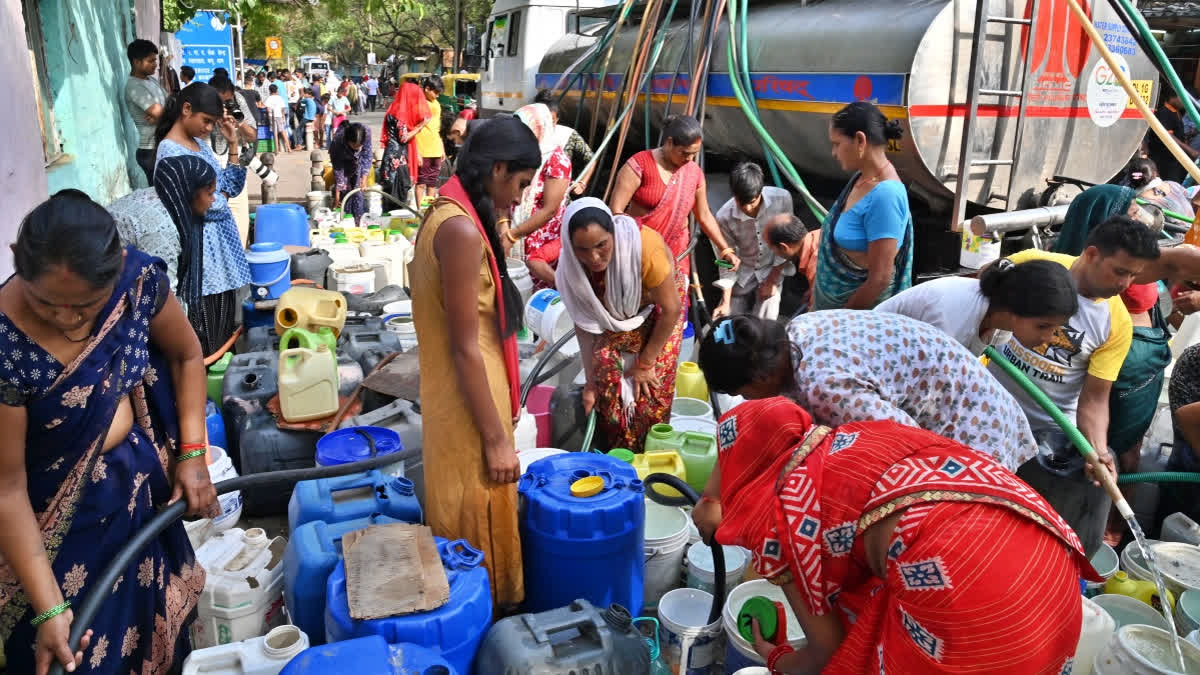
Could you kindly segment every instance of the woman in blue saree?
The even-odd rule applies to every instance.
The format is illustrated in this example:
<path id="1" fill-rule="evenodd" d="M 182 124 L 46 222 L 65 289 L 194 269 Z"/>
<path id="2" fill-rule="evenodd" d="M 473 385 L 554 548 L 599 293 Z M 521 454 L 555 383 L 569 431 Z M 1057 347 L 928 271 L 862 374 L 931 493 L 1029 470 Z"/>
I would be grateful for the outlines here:
<path id="1" fill-rule="evenodd" d="M 812 310 L 847 309 L 870 309 L 880 302 L 911 286 L 913 223 L 905 188 L 886 154 L 887 143 L 901 139 L 902 129 L 897 121 L 888 121 L 878 108 L 868 102 L 857 102 L 846 106 L 833 116 L 830 129 L 832 154 L 852 177 L 824 221 L 818 247 L 815 283 L 812 293 Z"/>
<path id="2" fill-rule="evenodd" d="M 58 193 L 36 208 L 23 220 L 13 249 L 15 273 L 0 288 L 0 427 L 9 430 L 0 440 L 0 598 L 0 637 L 4 638 L 9 673 L 44 673 L 55 658 L 71 671 L 106 673 L 165 673 L 188 652 L 187 621 L 204 585 L 204 571 L 196 562 L 182 523 L 175 523 L 145 549 L 118 580 L 77 655 L 70 654 L 67 642 L 72 616 L 68 603 L 82 601 L 116 552 L 165 504 L 185 497 L 192 515 L 211 515 L 216 497 L 205 463 L 204 374 L 200 344 L 170 288 L 163 262 L 132 248 L 123 249 L 112 216 L 82 193 L 72 190 Z"/>

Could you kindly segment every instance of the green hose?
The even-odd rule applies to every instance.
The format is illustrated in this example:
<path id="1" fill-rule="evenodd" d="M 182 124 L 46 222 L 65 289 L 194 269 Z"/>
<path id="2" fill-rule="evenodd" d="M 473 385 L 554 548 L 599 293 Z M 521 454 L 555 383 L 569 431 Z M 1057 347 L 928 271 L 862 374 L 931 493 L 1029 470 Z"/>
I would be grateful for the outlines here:
<path id="1" fill-rule="evenodd" d="M 1134 23 L 1138 32 L 1151 50 L 1155 59 L 1168 78 L 1170 84 L 1182 101 L 1188 115 L 1196 125 L 1200 127 L 1200 116 L 1189 93 L 1182 83 L 1179 78 L 1139 10 L 1127 0 L 1111 0 L 1119 3 L 1129 17 Z"/>
<path id="2" fill-rule="evenodd" d="M 809 191 L 792 164 L 771 136 L 761 124 L 749 103 L 739 81 L 734 60 L 736 38 L 735 27 L 737 15 L 734 0 L 730 0 L 727 5 L 730 21 L 729 38 L 726 51 L 728 72 L 733 91 L 750 125 L 776 156 L 784 174 L 805 199 L 812 213 L 821 221 L 825 218 L 827 212 Z"/>
<path id="3" fill-rule="evenodd" d="M 752 84 L 750 64 L 748 56 L 748 0 L 742 0 L 741 7 L 739 73 L 744 79 L 744 84 L 748 99 L 753 107 L 753 114 L 758 117 L 757 103 Z M 766 143 L 760 140 L 760 145 L 767 162 L 772 179 L 776 186 L 783 187 L 783 182 L 780 176 L 776 162 Z M 730 77 L 735 76 L 731 72 Z"/>
<path id="4" fill-rule="evenodd" d="M 1139 204 L 1144 205 L 1150 205 L 1158 207 L 1163 212 L 1164 216 L 1183 222 L 1194 223 L 1194 218 L 1188 217 L 1178 213 L 1165 209 L 1163 209 L 1157 205 L 1138 197 L 1135 201 Z"/>
<path id="5" fill-rule="evenodd" d="M 592 452 L 592 443 L 595 431 L 597 415 L 594 409 L 588 416 L 584 437 L 581 446 L 581 452 Z"/>
<path id="6" fill-rule="evenodd" d="M 1147 472 L 1145 473 L 1132 473 L 1119 475 L 1116 483 L 1121 484 L 1150 482 L 1157 483 L 1167 482 L 1200 483 L 1200 473 L 1194 472 Z"/>
<path id="7" fill-rule="evenodd" d="M 1068 438 L 1085 457 L 1095 456 L 1095 450 L 1079 430 L 1044 393 L 1015 366 L 1008 361 L 1001 353 L 992 346 L 988 346 L 983 353 L 1009 375 L 1064 431 Z"/>

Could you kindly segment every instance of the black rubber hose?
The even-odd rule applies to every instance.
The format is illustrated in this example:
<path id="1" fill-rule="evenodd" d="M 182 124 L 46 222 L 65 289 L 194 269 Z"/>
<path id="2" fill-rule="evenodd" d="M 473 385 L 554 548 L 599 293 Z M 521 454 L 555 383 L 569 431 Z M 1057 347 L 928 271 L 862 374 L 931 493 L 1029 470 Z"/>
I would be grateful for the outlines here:
<path id="1" fill-rule="evenodd" d="M 182 499 L 161 511 L 153 518 L 121 549 L 104 570 L 91 592 L 75 612 L 69 639 L 72 654 L 76 652 L 83 634 L 94 620 L 100 609 L 111 593 L 117 579 L 150 542 L 186 513 L 187 505 L 186 500 Z M 413 449 L 371 458 L 348 464 L 262 473 L 230 479 L 216 484 L 217 493 L 222 494 L 286 482 L 294 482 L 339 476 L 375 468 L 418 456 L 421 450 Z M 49 675 L 65 675 L 61 664 L 54 660 Z"/>
<path id="2" fill-rule="evenodd" d="M 699 502 L 700 497 L 691 486 L 676 476 L 663 473 L 656 473 L 646 476 L 643 482 L 647 497 L 658 504 L 669 506 L 689 505 L 693 506 Z M 723 547 L 714 540 L 707 544 L 711 547 L 714 564 L 714 582 L 713 601 L 708 620 L 708 625 L 720 621 L 726 590 L 726 577 Z M 675 489 L 683 495 L 682 499 L 663 495 L 651 488 L 658 483 Z"/>
<path id="3" fill-rule="evenodd" d="M 523 409 L 533 385 L 538 382 L 538 377 L 545 365 L 553 355 L 559 351 L 567 342 L 575 336 L 575 330 L 573 327 L 561 338 L 548 348 L 522 385 L 520 395 L 520 404 Z"/>

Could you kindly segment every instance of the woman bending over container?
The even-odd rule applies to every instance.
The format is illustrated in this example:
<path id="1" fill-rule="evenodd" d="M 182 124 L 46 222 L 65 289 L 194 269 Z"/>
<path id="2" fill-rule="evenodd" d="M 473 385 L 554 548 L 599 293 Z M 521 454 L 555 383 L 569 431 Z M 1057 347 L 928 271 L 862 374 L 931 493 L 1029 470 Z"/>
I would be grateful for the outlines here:
<path id="1" fill-rule="evenodd" d="M 516 607 L 524 598 L 516 483 L 520 472 L 512 432 L 520 409 L 516 335 L 524 308 L 518 291 L 508 276 L 495 219 L 496 211 L 509 208 L 519 200 L 541 162 L 536 140 L 527 126 L 512 118 L 497 118 L 473 133 L 455 173 L 427 213 L 415 243 L 415 259 L 410 266 L 414 321 L 420 345 L 421 394 L 422 408 L 432 413 L 422 429 L 425 454 L 427 520 L 436 535 L 452 539 L 463 538 L 484 552 L 494 600 L 498 608 Z"/>
<path id="2" fill-rule="evenodd" d="M 167 504 L 185 497 L 190 515 L 211 516 L 217 498 L 205 462 L 205 373 L 200 345 L 170 287 L 163 261 L 122 245 L 112 216 L 82 193 L 68 189 L 35 208 L 22 223 L 13 249 L 15 273 L 0 289 L 0 338 L 6 346 L 0 369 L 0 426 L 9 430 L 0 446 L 0 566 L 0 623 L 9 673 L 45 673 L 53 660 L 87 673 L 166 673 L 189 653 L 188 617 L 205 584 L 205 572 L 195 560 L 183 524 L 178 521 L 152 540 L 111 588 L 97 589 L 108 596 L 74 659 L 67 648 L 72 619 L 70 605 L 87 598 L 109 562 Z"/>
<path id="3" fill-rule="evenodd" d="M 832 153 L 843 169 L 854 174 L 823 222 L 819 245 L 816 280 L 812 301 L 813 309 L 868 309 L 911 285 L 913 226 L 906 190 L 886 154 L 888 141 L 898 141 L 903 134 L 899 122 L 887 120 L 877 107 L 867 102 L 856 102 L 845 107 L 833 116 L 830 131 Z"/>
<path id="4" fill-rule="evenodd" d="M 158 163 L 152 187 L 135 191 L 109 205 L 108 210 L 115 220 L 122 242 L 165 262 L 170 285 L 184 309 L 199 305 L 202 296 L 201 285 L 203 273 L 203 231 L 205 215 L 215 199 L 217 174 L 207 162 L 195 155 L 181 155 L 168 158 Z"/>
<path id="5" fill-rule="evenodd" d="M 776 646 L 763 638 L 757 620 L 753 620 L 754 647 L 773 673 L 928 673 L 935 672 L 1054 673 L 1069 672 L 1082 625 L 1079 579 L 1099 580 L 1070 528 L 1045 501 L 1014 475 L 972 449 L 933 433 L 888 421 L 856 422 L 832 428 L 816 424 L 805 410 L 784 398 L 745 403 L 721 417 L 718 464 L 724 479 L 719 494 L 726 515 L 715 535 L 719 543 L 750 548 L 756 573 L 781 587 L 807 638 L 805 647 Z"/>
<path id="6" fill-rule="evenodd" d="M 668 421 L 675 391 L 676 368 L 682 335 L 682 306 L 669 250 L 659 233 L 625 215 L 614 216 L 599 198 L 583 198 L 572 203 L 565 214 L 570 242 L 556 273 L 557 285 L 567 310 L 574 320 L 587 380 L 583 393 L 584 411 L 596 411 L 598 425 L 611 447 L 623 447 L 640 453 L 651 426 Z"/>
<path id="7" fill-rule="evenodd" d="M 973 448 L 1012 472 L 1037 453 L 1036 443 L 1020 405 L 972 354 L 948 336 L 930 325 L 894 313 L 833 310 L 803 314 L 786 325 L 743 315 L 722 320 L 704 340 L 700 350 L 700 364 L 711 390 L 756 399 L 785 395 L 809 411 L 819 423 L 834 426 L 858 421 L 889 420 L 929 430 Z M 694 511 L 697 525 L 707 537 L 720 519 L 721 505 L 707 502 Z M 715 498 L 721 488 L 720 470 L 714 470 L 704 494 Z"/>
<path id="8" fill-rule="evenodd" d="M 1078 309 L 1078 295 L 1069 270 L 1053 261 L 1033 260 L 1017 264 L 1003 259 L 984 269 L 978 279 L 952 276 L 929 281 L 902 292 L 877 306 L 876 311 L 899 314 L 927 323 L 942 331 L 976 355 L 981 355 L 988 344 L 999 346 L 1013 338 L 1030 349 L 1035 349 L 1050 342 L 1056 330 L 1070 319 Z"/>
<path id="9" fill-rule="evenodd" d="M 506 246 L 510 247 L 525 237 L 524 252 L 530 272 L 535 278 L 535 288 L 553 288 L 555 284 L 555 273 L 562 247 L 561 234 L 563 213 L 567 202 L 566 196 L 571 177 L 572 165 L 563 148 L 555 142 L 553 118 L 547 105 L 536 103 L 521 107 L 514 115 L 531 129 L 538 140 L 542 163 L 531 186 L 524 195 L 519 206 L 513 212 L 512 226 L 502 234 L 507 239 Z"/>
<path id="10" fill-rule="evenodd" d="M 237 122 L 225 109 L 217 91 L 204 83 L 194 83 L 170 98 L 156 131 L 158 162 L 173 156 L 196 156 L 207 162 L 217 174 L 217 194 L 205 216 L 203 232 L 203 274 L 200 301 L 188 306 L 189 319 L 200 339 L 205 355 L 214 354 L 232 337 L 236 329 L 237 291 L 250 282 L 250 272 L 241 237 L 228 201 L 241 193 L 245 185 L 246 169 L 239 164 L 239 144 L 236 140 Z M 223 167 L 206 142 L 217 123 L 228 144 L 227 166 Z"/>
<path id="11" fill-rule="evenodd" d="M 738 266 L 740 261 L 720 230 L 707 201 L 704 172 L 695 161 L 702 148 L 702 127 L 694 117 L 674 114 L 664 121 L 662 146 L 635 154 L 619 171 L 610 204 L 614 213 L 630 215 L 640 225 L 647 226 L 659 233 L 665 241 L 674 259 L 677 283 L 681 300 L 686 304 L 688 278 L 691 269 L 689 257 L 678 258 L 689 246 L 690 238 L 688 215 L 694 215 L 701 229 L 720 253 L 719 257 Z"/>
<path id="12" fill-rule="evenodd" d="M 335 208 L 341 207 L 345 213 L 352 214 L 357 226 L 366 210 L 366 195 L 360 190 L 366 186 L 372 166 L 372 148 L 369 130 L 361 123 L 347 123 L 334 132 L 329 151 L 334 180 L 332 197 Z M 360 191 L 345 199 L 347 193 L 356 189 Z"/>

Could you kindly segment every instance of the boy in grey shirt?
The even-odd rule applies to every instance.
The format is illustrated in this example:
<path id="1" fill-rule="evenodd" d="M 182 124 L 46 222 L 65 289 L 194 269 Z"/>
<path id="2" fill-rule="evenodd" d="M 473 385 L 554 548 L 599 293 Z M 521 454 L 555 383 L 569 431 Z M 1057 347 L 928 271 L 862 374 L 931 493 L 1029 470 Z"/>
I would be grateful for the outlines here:
<path id="1" fill-rule="evenodd" d="M 151 184 L 155 160 L 155 128 L 161 116 L 167 97 L 166 92 L 154 77 L 158 64 L 158 47 L 148 40 L 138 39 L 128 44 L 127 55 L 131 68 L 130 76 L 125 85 L 125 98 L 129 113 L 138 131 L 137 162 L 145 173 L 148 183 Z"/>

